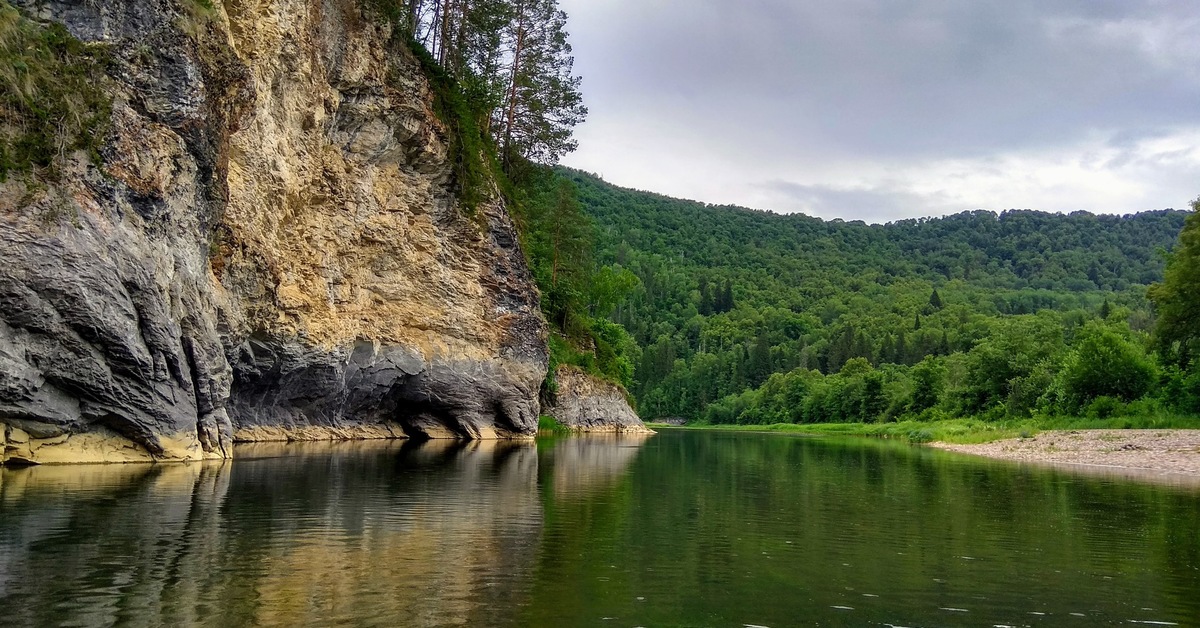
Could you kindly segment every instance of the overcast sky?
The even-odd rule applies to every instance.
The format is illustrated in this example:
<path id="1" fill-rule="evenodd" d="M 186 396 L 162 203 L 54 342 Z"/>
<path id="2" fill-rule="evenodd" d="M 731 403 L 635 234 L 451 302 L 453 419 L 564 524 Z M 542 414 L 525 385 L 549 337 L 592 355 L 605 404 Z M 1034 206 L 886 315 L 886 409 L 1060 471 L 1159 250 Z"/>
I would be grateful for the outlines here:
<path id="1" fill-rule="evenodd" d="M 559 0 L 570 16 L 569 27 L 590 117 L 576 132 L 581 148 L 562 162 L 600 175 L 615 184 L 705 201 L 874 222 L 982 208 L 1125 213 L 1170 207 L 1183 208 L 1200 194 L 1200 0 Z"/>

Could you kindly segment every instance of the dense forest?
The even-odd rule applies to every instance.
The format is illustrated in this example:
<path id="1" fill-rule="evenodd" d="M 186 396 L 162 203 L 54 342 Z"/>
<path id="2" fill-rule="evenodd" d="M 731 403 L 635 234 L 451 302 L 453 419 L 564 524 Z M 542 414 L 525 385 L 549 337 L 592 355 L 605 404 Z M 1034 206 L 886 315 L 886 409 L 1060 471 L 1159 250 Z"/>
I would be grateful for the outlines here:
<path id="1" fill-rule="evenodd" d="M 1156 309 L 1147 296 L 1147 286 L 1163 279 L 1166 260 L 1190 213 L 1167 210 L 1126 216 L 973 211 L 951 216 L 874 225 L 709 205 L 611 186 L 590 174 L 562 169 L 558 176 L 570 181 L 593 224 L 598 275 L 621 278 L 622 297 L 609 308 L 590 306 L 630 332 L 623 358 L 635 367 L 626 381 L 647 418 L 676 417 L 711 423 L 747 423 L 873 421 L 960 416 L 1023 417 L 1031 414 L 1109 416 L 1127 413 L 1200 412 L 1200 380 L 1185 349 L 1168 351 L 1155 331 Z M 1186 335 L 1196 324 L 1181 305 L 1174 336 Z M 1194 266 L 1181 246 L 1167 275 Z"/>

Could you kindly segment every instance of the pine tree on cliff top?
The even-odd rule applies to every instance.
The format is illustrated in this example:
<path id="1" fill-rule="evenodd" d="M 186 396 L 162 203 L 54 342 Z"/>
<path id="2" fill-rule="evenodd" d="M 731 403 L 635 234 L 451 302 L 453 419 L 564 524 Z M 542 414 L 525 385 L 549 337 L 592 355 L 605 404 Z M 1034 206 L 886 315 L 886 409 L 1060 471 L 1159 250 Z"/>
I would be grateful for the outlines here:
<path id="1" fill-rule="evenodd" d="M 497 137 L 506 166 L 517 156 L 539 163 L 554 164 L 563 155 L 574 150 L 578 144 L 572 137 L 572 129 L 588 115 L 579 89 L 581 78 L 573 75 L 572 49 L 565 29 L 567 15 L 557 7 L 557 0 L 516 0 L 513 4 L 513 15 L 505 38 L 510 47 L 508 54 L 510 61 L 507 91 L 502 108 L 497 113 Z"/>

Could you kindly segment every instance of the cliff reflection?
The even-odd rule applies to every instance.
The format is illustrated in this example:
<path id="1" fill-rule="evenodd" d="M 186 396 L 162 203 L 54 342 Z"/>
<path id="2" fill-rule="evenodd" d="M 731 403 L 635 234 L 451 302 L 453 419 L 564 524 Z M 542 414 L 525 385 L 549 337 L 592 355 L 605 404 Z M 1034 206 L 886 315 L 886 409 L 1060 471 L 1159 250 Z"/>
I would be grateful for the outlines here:
<path id="1" fill-rule="evenodd" d="M 551 446 L 545 447 L 541 463 L 552 472 L 551 486 L 556 495 L 582 494 L 602 490 L 611 486 L 623 476 L 635 459 L 642 446 L 654 434 L 644 433 L 625 434 L 598 434 L 576 436 L 554 440 Z"/>
<path id="2" fill-rule="evenodd" d="M 0 471 L 0 613 L 9 625 L 442 625 L 496 624 L 489 614 L 500 600 L 513 605 L 529 595 L 531 570 L 543 518 L 537 487 L 538 454 L 533 443 L 404 443 L 356 443 L 333 445 L 261 445 L 239 448 L 236 461 L 219 464 L 34 468 Z"/>

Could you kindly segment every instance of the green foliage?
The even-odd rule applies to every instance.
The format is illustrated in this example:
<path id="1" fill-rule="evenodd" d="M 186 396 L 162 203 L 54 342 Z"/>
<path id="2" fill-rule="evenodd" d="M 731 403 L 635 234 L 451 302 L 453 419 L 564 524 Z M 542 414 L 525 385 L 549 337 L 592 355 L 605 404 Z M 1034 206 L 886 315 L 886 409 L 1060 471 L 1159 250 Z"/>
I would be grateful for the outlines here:
<path id="1" fill-rule="evenodd" d="M 1193 362 L 1200 342 L 1200 198 L 1192 204 L 1192 212 L 1187 218 L 1174 251 L 1170 254 L 1163 281 L 1150 286 L 1148 297 L 1153 302 L 1158 316 L 1154 331 L 1157 345 L 1170 362 L 1186 367 Z"/>
<path id="2" fill-rule="evenodd" d="M 1061 372 L 1074 351 L 1090 352 L 1083 329 L 1098 316 L 1136 350 L 1153 320 L 1143 287 L 1162 275 L 1164 262 L 1154 251 L 1174 241 L 1188 214 L 1171 210 L 1130 216 L 1060 215 L 1026 211 L 965 213 L 944 218 L 871 225 L 713 206 L 615 187 L 582 172 L 559 170 L 575 183 L 582 206 L 595 223 L 595 262 L 636 276 L 623 301 L 606 300 L 596 311 L 626 328 L 642 350 L 631 389 L 646 417 L 681 417 L 712 424 L 816 423 L 829 421 L 886 422 L 968 415 L 999 421 L 1083 410 L 1098 396 L 1114 396 L 1110 389 L 1086 394 L 1072 411 Z M 1176 407 L 1174 401 L 1157 401 L 1163 384 L 1153 383 L 1148 392 L 1165 411 Z M 1183 389 L 1188 376 L 1183 372 L 1171 384 Z M 1144 374 L 1137 359 L 1125 366 Z"/>
<path id="3" fill-rule="evenodd" d="M 602 317 L 609 317 L 622 302 L 640 286 L 640 281 L 636 275 L 616 263 L 612 266 L 601 266 L 590 278 L 587 297 L 589 311 L 593 316 Z"/>
<path id="4" fill-rule="evenodd" d="M 468 214 L 474 214 L 480 204 L 495 197 L 497 190 L 511 197 L 516 191 L 504 175 L 515 180 L 525 177 L 521 171 L 534 163 L 552 163 L 576 147 L 572 130 L 587 114 L 579 89 L 580 79 L 572 74 L 573 60 L 566 30 L 566 15 L 558 7 L 557 0 L 479 0 L 471 2 L 429 2 L 425 0 L 368 0 L 367 11 L 391 30 L 394 45 L 406 47 L 418 60 L 433 90 L 435 114 L 445 124 L 460 204 Z"/>
<path id="5" fill-rule="evenodd" d="M 414 39 L 409 37 L 404 40 L 408 48 L 421 64 L 434 94 L 434 112 L 447 128 L 450 159 L 453 164 L 459 202 L 468 215 L 473 215 L 480 204 L 494 197 L 494 183 L 504 177 L 497 164 L 495 143 L 484 127 L 493 104 L 484 93 L 469 89 L 478 79 L 469 73 L 461 79 L 453 75 L 436 62 L 430 53 Z"/>
<path id="6" fill-rule="evenodd" d="M 1064 331 L 1060 317 L 1048 312 L 1037 316 L 1023 316 L 1001 319 L 991 333 L 967 353 L 966 380 L 960 395 L 963 412 L 971 415 L 990 412 L 1016 416 L 1028 415 L 1034 408 L 1052 376 L 1052 365 L 1063 348 Z"/>
<path id="7" fill-rule="evenodd" d="M 945 306 L 939 294 L 935 288 L 932 293 L 929 302 L 930 309 L 934 311 L 942 309 Z"/>
<path id="8" fill-rule="evenodd" d="M 99 153 L 111 114 L 111 100 L 103 89 L 108 56 L 104 46 L 84 44 L 69 34 L 64 27 L 56 23 L 43 25 L 26 17 L 6 2 L 0 0 L 0 181 L 6 180 L 10 173 L 28 173 L 37 177 L 58 178 L 62 161 L 75 151 L 83 151 L 97 165 L 102 160 Z"/>
<path id="9" fill-rule="evenodd" d="M 940 361 L 928 355 L 924 360 L 912 369 L 911 374 L 912 389 L 907 409 L 912 413 L 917 414 L 933 408 L 939 403 L 943 392 L 946 373 L 946 366 Z"/>
<path id="10" fill-rule="evenodd" d="M 635 341 L 622 326 L 605 319 L 593 319 L 591 329 L 595 345 L 596 371 L 607 379 L 618 383 L 627 389 L 632 386 L 635 365 L 640 357 L 640 349 Z"/>
<path id="11" fill-rule="evenodd" d="M 516 195 L 511 207 L 520 229 L 523 249 L 541 293 L 542 310 L 554 331 L 551 338 L 551 373 L 558 364 L 568 364 L 628 388 L 632 385 L 635 367 L 641 358 L 641 349 L 625 328 L 605 318 L 637 285 L 637 276 L 618 266 L 597 267 L 593 255 L 594 225 L 580 205 L 574 184 L 549 169 L 526 163 L 518 171 L 520 176 L 514 180 Z"/>
<path id="12" fill-rule="evenodd" d="M 569 434 L 573 432 L 570 428 L 564 425 L 552 416 L 546 415 L 540 415 L 538 423 L 538 432 L 557 434 Z"/>
<path id="13" fill-rule="evenodd" d="M 920 444 L 921 443 L 926 443 L 934 441 L 935 437 L 933 432 L 927 429 L 917 429 L 909 432 L 906 437 L 909 442 Z"/>
<path id="14" fill-rule="evenodd" d="M 585 119 L 588 112 L 579 89 L 581 79 L 573 74 L 572 50 L 565 28 L 567 17 L 558 7 L 558 0 L 520 0 L 509 4 L 511 16 L 500 38 L 512 42 L 508 79 L 501 106 L 494 116 L 500 132 L 499 140 L 505 164 L 511 164 L 515 158 L 545 164 L 555 164 L 561 156 L 574 150 L 578 144 L 572 137 L 574 127 Z"/>
<path id="15" fill-rule="evenodd" d="M 588 114 L 579 89 L 581 79 L 573 74 L 573 56 L 566 27 L 567 15 L 558 7 L 558 0 L 476 0 L 469 2 L 414 0 L 369 0 L 370 11 L 388 25 L 395 36 L 406 41 L 422 63 L 436 90 L 438 114 L 449 127 L 460 185 L 470 207 L 479 202 L 480 186 L 488 181 L 482 174 L 501 155 L 504 169 L 509 175 L 528 162 L 551 164 L 577 147 L 572 131 Z"/>
<path id="16" fill-rule="evenodd" d="M 1194 367 L 1189 371 L 1184 371 L 1173 364 L 1163 369 L 1161 373 L 1156 397 L 1161 405 L 1172 408 L 1183 413 L 1200 414 L 1200 370 Z"/>
<path id="17" fill-rule="evenodd" d="M 1045 430 L 1122 429 L 1200 429 L 1200 417 L 1135 407 L 1130 403 L 1123 415 L 1106 418 L 1082 417 L 1039 417 L 990 421 L 971 418 L 937 418 L 929 420 L 909 420 L 887 423 L 829 423 L 799 424 L 781 423 L 749 426 L 692 424 L 684 429 L 729 430 L 802 433 L 800 434 L 864 436 L 913 442 L 941 442 L 967 444 L 991 442 L 997 440 L 1015 438 L 1031 438 Z"/>
<path id="18" fill-rule="evenodd" d="M 573 341 L 584 342 L 590 334 L 590 322 L 587 314 L 586 297 L 593 271 L 592 252 L 593 233 L 591 221 L 582 211 L 573 184 L 547 169 L 529 167 L 522 178 L 515 181 L 524 196 L 516 205 L 518 220 L 522 233 L 522 243 L 537 283 L 542 292 L 542 308 L 548 320 Z"/>
<path id="19" fill-rule="evenodd" d="M 1077 337 L 1074 349 L 1065 358 L 1060 376 L 1064 408 L 1068 413 L 1075 413 L 1085 406 L 1091 408 L 1085 415 L 1103 418 L 1117 413 L 1115 403 L 1132 401 L 1146 395 L 1157 378 L 1156 367 L 1143 348 L 1123 335 L 1098 322 L 1093 322 L 1084 327 Z M 1107 415 L 1099 416 L 1099 407 L 1108 408 Z"/>

